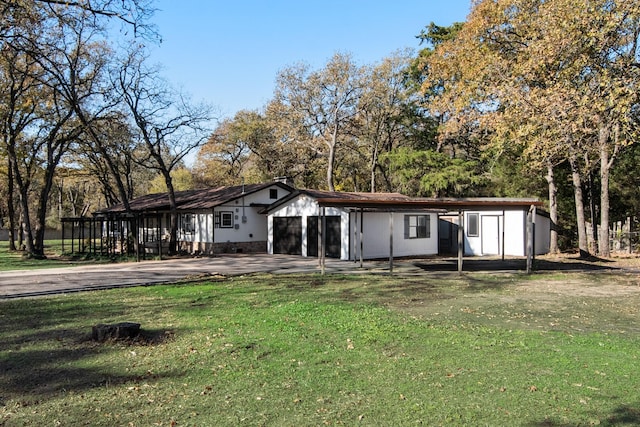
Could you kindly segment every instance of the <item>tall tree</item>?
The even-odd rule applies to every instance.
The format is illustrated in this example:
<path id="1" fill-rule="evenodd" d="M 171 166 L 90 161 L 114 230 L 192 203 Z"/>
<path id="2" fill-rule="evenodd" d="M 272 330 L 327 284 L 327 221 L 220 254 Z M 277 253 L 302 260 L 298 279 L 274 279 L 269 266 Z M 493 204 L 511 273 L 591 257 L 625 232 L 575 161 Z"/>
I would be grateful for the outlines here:
<path id="1" fill-rule="evenodd" d="M 369 179 L 370 192 L 376 192 L 378 177 L 382 177 L 387 184 L 387 190 L 391 190 L 388 172 L 383 168 L 379 159 L 381 154 L 389 152 L 407 140 L 408 131 L 406 127 L 407 107 L 416 92 L 408 85 L 408 68 L 412 60 L 412 51 L 403 51 L 395 54 L 383 60 L 366 73 L 366 81 L 359 106 L 360 113 L 356 122 L 357 129 L 353 132 L 357 137 L 368 159 Z"/>
<path id="2" fill-rule="evenodd" d="M 22 225 L 26 235 L 26 251 L 32 255 L 43 256 L 43 244 L 47 207 L 56 169 L 72 143 L 79 139 L 80 130 L 89 131 L 92 121 L 87 112 L 92 109 L 91 102 L 108 98 L 107 93 L 96 90 L 106 59 L 110 57 L 103 42 L 108 31 L 114 28 L 108 24 L 116 20 L 134 31 L 151 35 L 154 31 L 143 21 L 152 11 L 147 0 L 98 0 L 90 2 L 72 2 L 49 0 L 30 1 L 0 1 L 0 50 L 5 59 L 14 54 L 14 64 L 10 65 L 10 60 L 1 62 L 4 69 L 13 75 L 8 95 L 18 101 L 10 114 L 3 114 L 3 137 L 11 166 L 9 175 L 16 186 L 20 198 Z M 39 191 L 36 214 L 32 215 L 29 199 L 29 189 L 36 176 Z M 23 91 L 25 87 L 32 88 L 29 92 Z"/>
<path id="3" fill-rule="evenodd" d="M 275 99 L 279 104 L 285 107 L 289 119 L 300 123 L 306 131 L 310 143 L 317 147 L 317 141 L 328 150 L 325 154 L 327 159 L 326 180 L 327 186 L 331 191 L 335 191 L 334 173 L 336 153 L 344 137 L 344 133 L 350 121 L 354 119 L 358 111 L 358 103 L 363 90 L 362 68 L 356 65 L 349 54 L 336 53 L 321 70 L 311 71 L 309 66 L 305 64 L 289 67 L 281 71 L 277 77 Z"/>
<path id="4" fill-rule="evenodd" d="M 240 181 L 241 177 L 246 178 L 249 171 L 251 152 L 248 141 L 252 136 L 250 128 L 246 127 L 241 117 L 248 112 L 240 112 L 232 119 L 227 119 L 222 121 L 203 146 L 199 149 L 194 168 L 194 172 L 200 177 L 200 181 L 210 186 L 225 185 L 237 185 Z"/>
<path id="5" fill-rule="evenodd" d="M 147 67 L 144 55 L 134 50 L 125 60 L 122 67 L 113 77 L 114 89 L 120 94 L 124 108 L 131 116 L 135 135 L 146 148 L 146 156 L 141 158 L 142 164 L 157 171 L 164 179 L 168 192 L 171 213 L 169 253 L 177 253 L 177 206 L 171 172 L 182 165 L 186 156 L 205 142 L 210 133 L 209 124 L 213 118 L 211 107 L 204 105 L 194 105 L 183 95 L 172 91 L 160 77 L 156 69 Z"/>
<path id="6" fill-rule="evenodd" d="M 553 176 L 549 168 L 565 159 L 572 162 L 578 221 L 584 217 L 578 160 L 597 147 L 607 146 L 607 150 L 600 150 L 602 182 L 606 186 L 606 175 L 610 165 L 608 153 L 615 154 L 623 133 L 619 132 L 635 102 L 638 68 L 630 65 L 635 61 L 639 2 L 596 0 L 575 1 L 571 0 L 486 0 L 475 4 L 468 21 L 453 40 L 442 43 L 430 59 L 431 73 L 427 80 L 429 89 L 435 82 L 442 85 L 433 108 L 449 115 L 443 130 L 454 136 L 470 124 L 480 124 L 480 130 L 491 129 L 491 143 L 521 142 L 527 146 L 526 152 L 539 161 L 532 164 L 542 166 L 550 180 Z M 602 229 L 608 230 L 608 215 L 607 190 L 602 187 Z M 587 250 L 583 222 L 578 224 L 580 251 L 585 254 Z M 603 235 L 601 253 L 607 257 L 608 238 Z M 553 209 L 553 181 L 549 185 L 551 205 Z"/>

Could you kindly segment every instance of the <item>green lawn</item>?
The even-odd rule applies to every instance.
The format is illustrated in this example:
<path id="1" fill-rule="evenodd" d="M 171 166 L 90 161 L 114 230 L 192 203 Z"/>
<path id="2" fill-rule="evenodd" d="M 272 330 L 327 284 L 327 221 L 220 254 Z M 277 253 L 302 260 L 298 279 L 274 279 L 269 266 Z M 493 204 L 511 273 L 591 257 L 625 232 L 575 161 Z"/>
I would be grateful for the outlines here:
<path id="1" fill-rule="evenodd" d="M 635 275 L 561 273 L 529 276 L 514 274 L 427 275 L 423 277 L 357 276 L 257 275 L 191 285 L 132 288 L 44 298 L 0 301 L 0 426 L 42 425 L 87 426 L 350 425 L 586 426 L 591 425 L 628 426 L 640 424 L 640 360 L 640 281 Z M 145 337 L 135 342 L 98 344 L 90 340 L 91 325 L 120 321 L 141 322 Z"/>
<path id="2" fill-rule="evenodd" d="M 69 253 L 71 249 L 70 242 L 66 242 L 64 253 L 62 247 L 62 240 L 47 240 L 45 243 L 45 251 L 46 259 L 35 259 L 26 257 L 24 251 L 9 251 L 7 241 L 0 241 L 0 271 L 19 270 L 28 270 L 48 268 L 60 268 L 90 263 L 94 264 L 112 262 L 122 262 L 135 261 L 135 257 L 119 256 L 101 256 L 93 254 L 76 254 L 72 256 Z"/>

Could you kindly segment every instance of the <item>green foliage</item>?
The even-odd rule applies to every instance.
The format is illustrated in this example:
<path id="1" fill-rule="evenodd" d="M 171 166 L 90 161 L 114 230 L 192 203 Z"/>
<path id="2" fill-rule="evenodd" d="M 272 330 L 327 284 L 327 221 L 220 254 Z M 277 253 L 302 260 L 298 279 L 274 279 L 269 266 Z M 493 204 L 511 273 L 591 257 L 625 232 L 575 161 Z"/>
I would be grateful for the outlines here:
<path id="1" fill-rule="evenodd" d="M 194 188 L 194 181 L 192 172 L 186 168 L 182 167 L 172 170 L 170 173 L 172 180 L 174 191 L 190 190 Z M 157 174 L 149 183 L 149 193 L 167 193 L 167 186 L 164 178 L 161 174 Z"/>
<path id="2" fill-rule="evenodd" d="M 436 47 L 443 43 L 454 39 L 464 24 L 463 22 L 455 22 L 449 26 L 445 27 L 437 25 L 432 21 L 426 28 L 422 30 L 420 34 L 416 37 L 420 40 L 421 44 L 424 43 L 431 49 Z"/>
<path id="3" fill-rule="evenodd" d="M 433 150 L 416 150 L 409 148 L 399 148 L 384 156 L 394 177 L 398 181 L 403 193 L 410 195 L 433 197 L 455 197 L 469 194 L 473 187 L 485 182 L 485 178 L 478 172 L 478 166 L 477 162 L 454 158 L 444 153 L 437 152 Z"/>

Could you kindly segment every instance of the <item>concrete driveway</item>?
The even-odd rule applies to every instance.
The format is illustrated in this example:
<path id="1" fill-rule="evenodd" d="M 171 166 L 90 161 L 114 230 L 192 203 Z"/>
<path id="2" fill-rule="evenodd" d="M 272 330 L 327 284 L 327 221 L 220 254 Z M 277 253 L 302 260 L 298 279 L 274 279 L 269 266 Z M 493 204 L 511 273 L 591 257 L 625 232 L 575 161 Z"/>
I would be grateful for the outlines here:
<path id="1" fill-rule="evenodd" d="M 103 264 L 74 267 L 0 272 L 0 299 L 43 295 L 120 287 L 137 286 L 166 283 L 173 283 L 186 280 L 218 275 L 228 276 L 262 272 L 279 273 L 320 272 L 318 259 L 295 256 L 257 254 L 259 255 L 234 255 L 211 258 L 191 258 L 156 261 L 145 261 L 136 263 Z M 355 269 L 356 263 L 329 259 L 325 262 L 327 271 L 346 271 Z"/>
<path id="2" fill-rule="evenodd" d="M 0 272 L 0 299 L 14 298 L 123 287 L 151 285 L 201 279 L 207 276 L 231 276 L 263 272 L 274 273 L 312 273 L 321 271 L 317 259 L 297 256 L 257 254 L 251 255 L 238 254 L 207 258 L 185 258 L 134 263 L 102 264 L 74 267 Z M 431 258 L 423 260 L 396 260 L 393 271 L 405 275 L 457 275 L 457 258 Z M 544 259 L 536 261 L 536 270 L 541 271 L 622 271 L 640 274 L 638 268 L 621 268 L 614 264 L 609 266 L 576 259 Z M 524 271 L 526 260 L 520 258 L 504 260 L 488 257 L 466 259 L 464 270 L 491 273 Z M 365 261 L 361 269 L 359 262 L 326 259 L 326 273 L 390 273 L 388 261 Z"/>

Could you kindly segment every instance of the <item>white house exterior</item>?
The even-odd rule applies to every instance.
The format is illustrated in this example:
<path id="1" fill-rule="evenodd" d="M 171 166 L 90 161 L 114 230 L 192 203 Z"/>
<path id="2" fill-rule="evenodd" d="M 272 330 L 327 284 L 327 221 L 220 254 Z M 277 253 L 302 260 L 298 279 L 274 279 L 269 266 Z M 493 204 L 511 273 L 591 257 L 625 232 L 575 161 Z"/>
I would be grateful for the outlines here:
<path id="1" fill-rule="evenodd" d="M 266 252 L 270 254 L 288 254 L 345 260 L 354 260 L 436 255 L 481 256 L 493 255 L 524 256 L 548 253 L 551 221 L 539 208 L 542 204 L 535 199 L 487 198 L 441 199 L 412 198 L 396 193 L 360 193 L 296 190 L 281 182 L 266 183 L 179 192 L 175 194 L 178 218 L 177 246 L 180 251 L 191 254 L 244 253 Z M 131 200 L 128 212 L 119 204 L 96 214 L 103 228 L 102 239 L 108 237 L 108 250 L 130 251 L 133 230 L 137 230 L 139 246 L 147 253 L 165 252 L 167 247 L 170 213 L 167 194 L 153 194 Z M 458 248 L 459 238 L 464 242 L 463 251 Z M 462 221 L 462 234 L 459 226 Z"/>
<path id="2" fill-rule="evenodd" d="M 394 257 L 422 256 L 457 253 L 459 215 L 463 218 L 464 256 L 506 255 L 511 256 L 526 256 L 528 240 L 528 212 L 536 212 L 531 228 L 534 232 L 533 248 L 534 254 L 543 254 L 549 251 L 550 227 L 549 218 L 534 208 L 541 203 L 534 199 L 477 198 L 473 199 L 415 199 L 397 194 L 341 193 L 304 190 L 295 192 L 268 208 L 268 225 L 267 250 L 269 254 L 280 253 L 295 254 L 305 256 L 318 256 L 318 247 L 322 247 L 318 223 L 324 218 L 327 226 L 319 228 L 325 230 L 325 255 L 343 260 L 370 259 Z"/>
<path id="3" fill-rule="evenodd" d="M 204 194 L 201 200 L 197 200 L 180 206 L 178 237 L 180 249 L 189 253 L 201 253 L 205 254 L 222 253 L 255 252 L 265 252 L 267 248 L 267 219 L 265 215 L 260 213 L 265 207 L 288 195 L 291 189 L 281 185 L 275 183 L 265 186 L 245 186 L 245 192 L 225 190 L 226 195 L 223 199 L 217 198 L 213 201 Z"/>
<path id="4" fill-rule="evenodd" d="M 526 256 L 527 236 L 527 222 L 528 208 L 524 206 L 519 208 L 509 207 L 499 210 L 483 210 L 472 207 L 464 210 L 463 216 L 464 234 L 464 254 L 468 256 L 488 256 L 495 255 L 518 256 Z M 457 251 L 457 228 L 459 220 L 457 214 L 441 215 L 439 228 L 440 238 L 440 253 L 453 253 Z M 550 220 L 548 216 L 536 210 L 535 218 L 533 222 L 535 239 L 533 246 L 534 253 L 538 255 L 548 253 L 550 242 Z M 496 204 L 500 203 L 501 199 L 497 199 Z M 447 246 L 448 241 L 451 245 Z"/>
<path id="5" fill-rule="evenodd" d="M 179 251 L 186 253 L 212 255 L 218 253 L 267 252 L 267 217 L 259 212 L 292 192 L 293 188 L 281 182 L 267 183 L 184 191 L 175 193 L 178 218 L 177 243 Z M 129 251 L 132 245 L 123 243 L 133 238 L 131 230 L 137 230 L 139 245 L 144 249 L 143 253 L 156 254 L 160 251 L 164 252 L 168 250 L 170 223 L 170 208 L 168 195 L 164 193 L 147 195 L 129 201 L 131 211 L 127 212 L 122 204 L 114 206 L 94 214 L 104 222 L 103 235 L 113 237 L 114 243 L 110 246 L 117 252 Z"/>
<path id="6" fill-rule="evenodd" d="M 336 197 L 340 200 L 362 201 L 372 206 L 384 201 L 407 201 L 411 199 L 398 194 L 338 193 L 304 190 L 295 193 L 268 209 L 268 222 L 267 250 L 269 254 L 285 253 L 306 256 L 318 256 L 318 248 L 325 246 L 325 256 L 348 260 L 383 258 L 394 256 L 424 256 L 437 254 L 438 249 L 437 228 L 438 224 L 437 213 L 429 210 L 384 212 L 370 208 L 361 211 L 354 207 L 321 207 L 319 200 L 329 199 Z M 326 234 L 324 244 L 320 241 L 321 231 L 317 228 L 324 218 Z"/>

